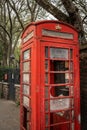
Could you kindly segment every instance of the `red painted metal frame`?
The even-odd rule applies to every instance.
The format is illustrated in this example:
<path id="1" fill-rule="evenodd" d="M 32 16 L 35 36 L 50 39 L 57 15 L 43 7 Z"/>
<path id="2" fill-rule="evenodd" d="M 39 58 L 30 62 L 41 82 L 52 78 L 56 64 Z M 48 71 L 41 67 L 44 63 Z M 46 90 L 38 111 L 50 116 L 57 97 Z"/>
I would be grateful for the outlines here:
<path id="1" fill-rule="evenodd" d="M 45 72 L 44 74 L 43 68 L 46 68 L 44 67 L 45 61 L 44 60 L 44 55 L 43 55 L 45 51 L 44 50 L 45 46 L 49 45 L 47 46 L 51 47 L 49 46 L 54 47 L 58 47 L 56 48 L 60 47 L 59 48 L 61 47 L 61 49 L 63 45 L 63 48 L 69 48 L 73 49 L 74 53 L 73 62 L 74 60 L 74 71 L 73 69 L 74 73 L 73 71 L 74 75 L 74 78 L 73 76 L 74 80 L 74 84 L 73 82 L 74 88 L 74 98 L 73 96 L 75 104 L 73 105 L 75 105 L 74 109 L 75 113 L 75 118 L 74 116 L 75 120 L 75 126 L 74 130 L 78 129 L 79 130 L 80 130 L 80 125 L 78 119 L 79 113 L 80 115 L 80 111 L 79 108 L 80 110 L 79 102 L 80 104 L 79 99 L 80 99 L 79 95 L 80 97 L 79 92 L 79 85 L 78 88 L 76 84 L 80 85 L 79 84 L 78 79 L 79 75 L 78 77 L 79 71 L 78 73 L 76 72 L 80 70 L 79 69 L 78 64 L 77 66 L 78 62 L 78 53 L 77 48 L 79 48 L 73 45 L 67 45 L 67 46 L 64 44 L 61 46 L 61 44 L 57 44 L 57 42 L 54 46 L 54 42 L 53 44 L 52 42 L 50 46 L 49 43 L 45 42 L 44 45 L 42 42 L 41 45 L 41 49 L 42 47 L 41 53 L 42 51 L 41 55 L 43 58 L 41 58 L 42 63 L 41 64 L 42 70 L 41 68 L 42 79 L 43 79 L 44 76 L 45 78 Z M 44 84 L 44 80 L 42 80 L 41 81 L 41 85 L 42 83 L 41 88 L 41 92 L 43 95 L 41 100 L 42 108 L 43 108 L 45 107 L 43 102 L 42 101 L 44 101 L 45 95 L 44 94 L 44 90 L 43 83 L 45 87 L 47 85 Z M 44 113 L 45 113 L 44 110 L 44 108 L 43 110 L 43 115 L 40 116 L 44 118 L 41 118 L 42 122 L 42 123 L 41 127 L 42 126 L 41 130 L 42 130 L 46 129 L 43 127 L 45 126 L 44 119 L 45 121 L 44 116 L 45 116 Z M 64 128 L 66 127 L 59 129 L 61 130 L 66 129 Z M 68 98 L 73 98 L 70 96 L 68 96 Z M 53 86 L 56 84 L 52 84 Z M 63 83 L 62 85 L 64 85 Z M 66 130 L 68 130 L 67 128 Z M 72 111 L 72 108 L 71 109 Z"/>
<path id="2" fill-rule="evenodd" d="M 22 41 L 21 49 L 20 67 L 21 73 L 20 71 L 21 78 L 20 97 L 20 130 L 56 130 L 59 128 L 60 130 L 80 130 L 80 124 L 79 120 L 80 116 L 80 87 L 79 82 L 80 84 L 79 75 L 79 51 L 78 34 L 76 30 L 71 26 L 62 22 L 56 21 L 44 21 L 40 22 L 32 23 L 31 24 L 27 26 L 22 35 L 22 40 L 23 41 L 23 39 L 27 39 L 24 44 Z M 70 128 L 68 129 L 66 125 L 67 123 L 71 123 L 71 119 L 70 121 L 62 121 L 64 122 L 62 126 L 63 127 L 56 127 L 52 129 L 51 128 L 51 127 L 57 125 L 55 124 L 49 124 L 48 127 L 46 127 L 45 122 L 45 114 L 47 113 L 45 110 L 45 101 L 48 99 L 45 99 L 45 91 L 44 93 L 45 86 L 50 86 L 50 83 L 49 84 L 45 84 L 45 60 L 47 60 L 46 58 L 45 57 L 45 47 L 51 48 L 49 47 L 61 48 L 73 49 L 73 64 L 74 62 L 73 74 L 74 84 L 73 82 L 74 88 L 74 96 L 69 96 L 67 97 L 71 99 L 74 98 L 74 114 L 75 112 L 74 121 L 75 125 L 74 129 L 72 128 Z M 23 55 L 24 51 L 29 50 L 27 49 L 31 49 L 31 108 L 26 107 L 23 104 L 23 89 L 22 87 L 23 83 L 23 59 Z M 42 31 L 43 29 L 50 30 L 58 32 L 69 33 L 74 35 L 73 39 L 71 39 L 56 37 L 42 35 Z M 25 114 L 25 116 L 30 110 L 31 112 L 31 123 L 28 123 L 29 126 L 28 129 L 25 127 L 27 122 L 24 117 L 24 112 Z M 26 37 L 30 34 L 29 33 L 33 31 L 33 36 L 31 37 Z M 55 114 L 54 115 L 53 119 L 55 122 L 55 119 L 58 120 Z M 56 27 L 59 26 L 61 27 L 61 30 L 57 30 Z M 55 86 L 55 84 L 51 84 L 53 86 Z M 68 98 L 63 96 L 62 98 Z M 50 107 L 50 103 L 48 103 L 49 105 L 49 109 Z M 72 108 L 70 108 L 70 111 L 72 111 Z M 50 112 L 50 108 L 49 110 L 48 114 Z M 49 59 L 48 59 L 49 62 L 51 60 Z M 50 78 L 47 79 L 50 81 Z M 61 122 L 57 123 L 60 124 L 61 124 Z M 50 73 L 50 71 L 49 69 L 49 72 L 47 73 Z M 51 116 L 52 115 L 50 115 L 49 120 Z M 55 96 L 54 101 L 56 98 Z M 58 109 L 57 111 L 54 112 L 58 112 Z M 54 73 L 55 72 L 51 72 L 52 73 Z M 66 84 L 61 84 L 64 85 Z M 50 95 L 50 90 L 49 93 Z M 28 117 L 29 119 L 29 114 Z M 24 110 L 25 107 L 25 111 Z"/>

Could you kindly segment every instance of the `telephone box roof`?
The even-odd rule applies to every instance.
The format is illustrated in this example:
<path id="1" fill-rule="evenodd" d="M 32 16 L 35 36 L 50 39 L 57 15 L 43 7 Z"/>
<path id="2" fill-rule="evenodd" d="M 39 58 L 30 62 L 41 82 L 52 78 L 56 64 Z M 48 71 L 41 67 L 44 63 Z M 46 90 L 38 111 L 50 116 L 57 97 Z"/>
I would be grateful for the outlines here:
<path id="1" fill-rule="evenodd" d="M 59 23 L 67 26 L 71 28 L 75 31 L 78 32 L 76 28 L 69 24 L 61 21 L 55 20 L 41 20 L 43 21 L 32 22 L 26 26 L 22 34 L 22 37 L 25 31 L 26 31 L 29 26 L 35 26 L 46 23 Z"/>

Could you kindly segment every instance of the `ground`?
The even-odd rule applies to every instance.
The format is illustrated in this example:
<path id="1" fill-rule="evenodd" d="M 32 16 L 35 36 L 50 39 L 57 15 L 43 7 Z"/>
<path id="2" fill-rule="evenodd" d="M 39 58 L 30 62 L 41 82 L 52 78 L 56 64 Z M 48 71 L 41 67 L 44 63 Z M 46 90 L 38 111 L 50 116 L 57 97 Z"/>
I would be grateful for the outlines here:
<path id="1" fill-rule="evenodd" d="M 19 118 L 19 108 L 15 103 L 15 102 L 7 100 L 0 99 L 0 130 L 19 130 L 20 129 L 19 126 L 19 121 L 20 123 Z"/>

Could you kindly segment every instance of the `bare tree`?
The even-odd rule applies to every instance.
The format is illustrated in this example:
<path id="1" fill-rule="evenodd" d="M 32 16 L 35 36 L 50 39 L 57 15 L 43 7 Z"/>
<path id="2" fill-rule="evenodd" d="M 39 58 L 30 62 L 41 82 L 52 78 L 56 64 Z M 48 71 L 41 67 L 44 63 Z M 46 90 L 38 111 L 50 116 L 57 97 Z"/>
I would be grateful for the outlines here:
<path id="1" fill-rule="evenodd" d="M 3 55 L 2 54 L 3 58 L 2 56 L 3 62 L 4 64 L 2 65 L 6 65 L 7 53 L 8 48 L 7 45 L 7 41 L 6 37 L 9 36 L 10 39 L 10 36 L 6 28 L 6 12 L 5 14 L 6 10 L 5 5 L 6 7 L 5 2 L 6 1 L 1 1 L 0 5 L 1 9 L 0 11 L 1 15 L 0 13 L 1 17 L 0 21 L 1 21 L 0 28 L 0 32 L 1 44 L 2 42 L 1 46 L 3 44 L 3 53 L 2 51 Z"/>
<path id="2" fill-rule="evenodd" d="M 78 8 L 79 10 L 82 21 L 82 22 L 84 29 L 86 40 L 87 38 L 87 0 L 75 0 L 74 3 Z"/>
<path id="3" fill-rule="evenodd" d="M 0 43 L 3 47 L 2 46 L 3 52 L 3 64 L 5 65 L 9 63 L 10 59 L 10 55 L 14 54 L 14 51 L 19 39 L 21 33 L 27 24 L 29 24 L 29 22 L 35 21 L 41 19 L 47 19 L 48 13 L 47 15 L 47 11 L 51 14 L 57 19 L 68 23 L 74 26 L 79 32 L 79 38 L 82 44 L 83 43 L 85 42 L 85 34 L 87 34 L 87 4 L 86 0 L 48 0 L 10 0 L 1 0 L 0 3 Z"/>
<path id="4" fill-rule="evenodd" d="M 35 1 L 36 0 L 14 0 L 16 1 L 12 0 L 1 0 L 0 3 L 0 17 L 1 15 L 0 20 L 0 43 L 3 47 L 2 46 L 3 50 L 2 54 L 3 56 L 3 64 L 4 66 L 9 65 L 10 61 L 10 57 L 13 53 L 14 55 L 15 48 L 17 45 L 18 41 L 20 37 L 20 35 L 26 25 L 30 23 L 29 22 L 37 20 L 45 17 L 46 16 L 46 11 L 39 6 Z"/>
<path id="5" fill-rule="evenodd" d="M 0 24 L 0 43 L 3 47 L 2 46 L 3 50 L 2 52 L 3 60 L 2 58 L 3 64 L 2 62 L 3 66 L 9 65 L 10 61 L 10 56 L 14 51 L 16 45 L 19 37 L 19 34 L 22 32 L 18 30 L 17 32 L 17 30 L 20 26 L 17 27 L 17 22 L 16 24 L 17 20 L 16 22 L 16 16 L 13 15 L 12 13 L 13 13 L 11 8 L 10 7 L 8 2 L 4 1 L 4 3 L 3 1 L 0 7 L 1 7 L 0 9 L 1 9 L 0 11 L 1 15 Z M 17 36 L 16 37 L 16 38 L 13 37 Z"/>

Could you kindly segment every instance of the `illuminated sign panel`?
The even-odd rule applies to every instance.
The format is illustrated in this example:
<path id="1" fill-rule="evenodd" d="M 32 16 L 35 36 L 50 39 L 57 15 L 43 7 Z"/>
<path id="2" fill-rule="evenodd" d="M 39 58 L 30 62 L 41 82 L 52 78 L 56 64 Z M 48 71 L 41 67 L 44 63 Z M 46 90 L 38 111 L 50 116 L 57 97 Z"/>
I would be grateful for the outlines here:
<path id="1" fill-rule="evenodd" d="M 23 43 L 27 42 L 29 39 L 33 37 L 34 33 L 33 31 L 31 32 L 25 37 L 24 38 L 22 42 Z"/>
<path id="2" fill-rule="evenodd" d="M 68 33 L 64 32 L 58 32 L 50 30 L 43 29 L 42 31 L 42 35 L 53 37 L 56 37 L 68 39 L 73 39 L 73 34 Z"/>

